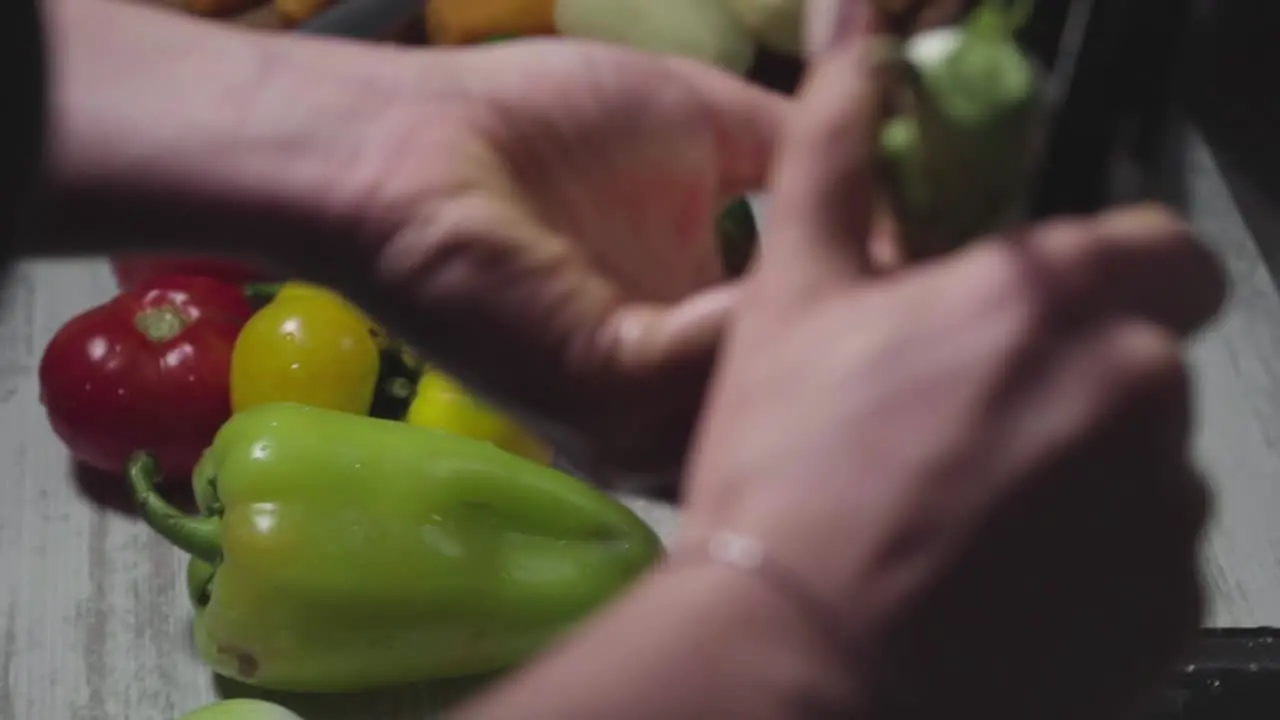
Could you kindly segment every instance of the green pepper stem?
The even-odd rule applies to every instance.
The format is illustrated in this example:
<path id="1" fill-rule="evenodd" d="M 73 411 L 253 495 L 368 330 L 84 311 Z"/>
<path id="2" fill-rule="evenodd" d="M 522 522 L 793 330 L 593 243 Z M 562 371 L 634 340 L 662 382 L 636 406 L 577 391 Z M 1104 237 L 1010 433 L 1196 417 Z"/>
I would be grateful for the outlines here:
<path id="1" fill-rule="evenodd" d="M 989 36 L 1012 37 L 1025 25 L 1034 11 L 1035 0 L 985 0 L 972 12 L 968 26 L 980 34 L 985 34 Z"/>
<path id="2" fill-rule="evenodd" d="M 283 282 L 256 282 L 246 284 L 244 288 L 244 294 L 251 304 L 256 307 L 261 307 L 271 302 L 280 291 L 283 286 Z"/>
<path id="3" fill-rule="evenodd" d="M 137 452 L 129 460 L 126 471 L 131 491 L 140 516 L 155 531 L 177 547 L 193 556 L 210 563 L 217 563 L 221 558 L 220 521 L 218 517 L 205 517 L 189 515 L 176 508 L 163 498 L 156 489 L 156 481 L 160 474 L 160 470 L 154 457 L 147 452 Z"/>
<path id="4" fill-rule="evenodd" d="M 134 322 L 135 326 L 148 340 L 158 343 L 167 342 L 177 337 L 190 323 L 177 308 L 172 306 L 164 306 L 143 311 L 136 316 Z"/>

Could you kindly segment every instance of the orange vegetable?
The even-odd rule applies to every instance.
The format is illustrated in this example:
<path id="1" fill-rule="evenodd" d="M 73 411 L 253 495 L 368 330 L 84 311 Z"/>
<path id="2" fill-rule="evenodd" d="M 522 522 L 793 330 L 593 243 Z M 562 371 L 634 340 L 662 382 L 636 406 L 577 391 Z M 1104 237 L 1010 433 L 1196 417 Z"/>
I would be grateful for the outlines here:
<path id="1" fill-rule="evenodd" d="M 332 5 L 331 0 L 274 0 L 274 5 L 282 21 L 288 28 L 302 23 L 312 18 Z"/>
<path id="2" fill-rule="evenodd" d="M 208 17 L 224 17 L 232 15 L 237 15 L 265 4 L 267 0 L 184 0 L 183 6 L 186 11 L 197 15 Z"/>
<path id="3" fill-rule="evenodd" d="M 429 0 L 426 4 L 426 18 L 428 39 L 432 44 L 445 45 L 468 44 L 503 37 L 553 34 L 555 30 L 554 16 L 556 0 Z"/>

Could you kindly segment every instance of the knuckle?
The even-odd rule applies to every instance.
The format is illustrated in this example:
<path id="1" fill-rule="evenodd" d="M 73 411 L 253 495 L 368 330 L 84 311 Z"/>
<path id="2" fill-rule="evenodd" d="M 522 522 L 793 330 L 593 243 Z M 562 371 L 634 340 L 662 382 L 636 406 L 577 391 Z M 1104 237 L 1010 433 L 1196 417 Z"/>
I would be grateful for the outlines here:
<path id="1" fill-rule="evenodd" d="M 1043 266 L 1047 289 L 1045 294 L 1051 297 L 1055 311 L 1063 315 L 1084 312 L 1101 280 L 1115 264 L 1120 248 L 1095 230 L 1089 221 L 1078 218 L 1061 218 L 1046 223 L 1035 231 L 1032 256 Z"/>
<path id="2" fill-rule="evenodd" d="M 1116 245 L 1110 241 L 1107 235 L 1097 231 L 1094 223 L 1078 218 L 1064 218 L 1047 223 L 1037 235 L 1038 247 L 1053 265 L 1088 275 L 1109 266 L 1116 253 Z"/>
<path id="3" fill-rule="evenodd" d="M 1029 240 L 1029 254 L 1046 268 L 1045 276 L 1051 281 L 1057 312 L 1068 318 L 1113 313 L 1135 314 L 1185 330 L 1203 323 L 1217 310 L 1226 294 L 1225 273 L 1211 252 L 1198 240 L 1189 225 L 1161 205 L 1147 205 L 1108 212 L 1091 219 L 1059 219 L 1037 227 Z"/>
<path id="4" fill-rule="evenodd" d="M 1158 403 L 1162 406 L 1186 406 L 1190 391 L 1190 379 L 1177 337 L 1165 329 L 1150 323 L 1128 322 L 1116 324 L 1108 330 L 1105 360 L 1101 369 L 1103 381 L 1117 402 L 1125 405 Z"/>
<path id="5" fill-rule="evenodd" d="M 1086 219 L 1064 217 L 1047 220 L 1027 229 L 1019 238 L 995 237 L 974 244 L 974 251 L 983 256 L 979 263 L 987 275 L 981 280 L 1001 290 L 1003 301 L 1017 301 L 1033 323 L 1047 328 L 1056 325 L 1068 325 L 1087 312 L 1087 303 L 1097 270 L 1108 266 L 1111 251 L 1090 228 Z"/>
<path id="6" fill-rule="evenodd" d="M 493 290 L 514 278 L 522 254 L 510 245 L 509 237 L 515 228 L 503 227 L 503 213 L 486 200 L 477 197 L 456 199 L 441 206 L 432 215 L 431 222 L 402 233 L 387 243 L 381 251 L 378 270 L 381 282 L 389 286 L 410 289 L 417 296 L 429 296 L 441 302 L 467 302 L 483 290 Z"/>
<path id="7" fill-rule="evenodd" d="M 963 285 L 974 290 L 975 297 L 979 302 L 1005 304 L 1022 304 L 1036 300 L 1037 286 L 1026 264 L 1022 262 L 1018 252 L 1012 245 L 996 240 L 985 240 L 974 244 L 968 254 L 967 268 L 971 276 Z"/>
<path id="8" fill-rule="evenodd" d="M 1039 345 L 1041 341 L 1057 332 L 1056 326 L 1061 314 L 1052 283 L 1048 282 L 1042 268 L 1016 245 L 996 238 L 975 243 L 969 252 L 969 266 L 970 276 L 964 286 L 969 295 L 965 298 L 966 302 L 1003 320 L 1008 330 L 1009 337 L 1019 346 Z"/>

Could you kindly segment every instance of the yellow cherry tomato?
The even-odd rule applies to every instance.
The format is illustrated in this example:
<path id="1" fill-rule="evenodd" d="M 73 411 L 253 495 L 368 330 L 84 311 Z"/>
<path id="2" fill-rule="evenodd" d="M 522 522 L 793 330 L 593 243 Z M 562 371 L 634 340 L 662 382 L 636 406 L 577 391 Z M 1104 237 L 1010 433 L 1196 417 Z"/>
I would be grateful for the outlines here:
<path id="1" fill-rule="evenodd" d="M 382 350 L 388 349 L 392 342 L 389 334 L 383 326 L 375 321 L 362 310 L 356 306 L 350 303 L 337 292 L 325 286 L 304 281 L 290 281 L 282 284 L 276 294 L 275 299 L 283 298 L 288 299 L 303 297 L 318 297 L 332 300 L 336 299 L 347 304 L 351 311 L 357 314 L 365 321 L 376 344 Z"/>
<path id="2" fill-rule="evenodd" d="M 340 295 L 323 287 L 301 283 L 286 283 L 272 301 L 256 313 L 240 332 L 232 353 L 230 387 L 232 407 L 237 412 L 256 405 L 273 402 L 293 402 L 359 414 L 368 413 L 373 399 L 380 368 L 380 354 L 375 329 L 366 315 Z"/>
<path id="3" fill-rule="evenodd" d="M 434 428 L 458 435 L 489 442 L 503 450 L 543 464 L 549 464 L 553 457 L 553 450 L 510 418 L 490 407 L 471 394 L 453 379 L 437 371 L 429 371 L 420 379 L 415 397 L 406 414 L 405 421 L 413 425 Z"/>

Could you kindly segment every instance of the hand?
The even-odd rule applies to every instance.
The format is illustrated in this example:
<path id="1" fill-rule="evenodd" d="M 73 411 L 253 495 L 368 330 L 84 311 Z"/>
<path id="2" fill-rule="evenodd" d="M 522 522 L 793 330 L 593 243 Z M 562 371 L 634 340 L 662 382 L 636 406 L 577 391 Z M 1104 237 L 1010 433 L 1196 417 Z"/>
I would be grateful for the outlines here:
<path id="1" fill-rule="evenodd" d="M 675 480 L 734 289 L 725 283 L 713 232 L 714 218 L 726 202 L 762 184 L 784 100 L 724 73 L 680 59 L 655 57 L 587 43 L 557 40 L 519 42 L 450 54 L 448 92 L 412 96 L 396 109 L 407 132 L 386 134 L 369 175 L 378 181 L 369 208 L 391 208 L 370 225 L 386 229 L 371 241 L 378 275 L 354 291 L 361 300 L 471 386 L 542 422 L 559 444 L 590 452 L 588 469 L 603 476 L 619 470 L 653 473 Z M 439 77 L 446 55 L 410 57 Z M 352 286 L 351 267 L 332 268 L 334 283 Z"/>
<path id="2" fill-rule="evenodd" d="M 41 244 L 25 252 L 222 252 L 261 256 L 281 269 L 335 285 L 368 307 L 464 382 L 542 425 L 562 449 L 576 449 L 591 471 L 648 471 L 674 481 L 733 289 L 722 285 L 713 218 L 734 197 L 761 185 L 786 100 L 730 75 L 687 61 L 566 40 L 530 40 L 470 49 L 419 49 L 292 35 L 261 35 L 109 0 L 49 0 L 51 37 L 61 49 L 52 112 L 59 129 L 50 153 L 50 195 Z"/>
<path id="3" fill-rule="evenodd" d="M 1205 489 L 1188 460 L 1188 377 L 1180 357 L 1182 338 L 1208 320 L 1223 299 L 1223 278 L 1184 224 L 1166 209 L 1145 206 L 1041 223 L 918 266 L 877 275 L 867 267 L 871 165 L 881 86 L 865 39 L 844 41 L 814 68 L 787 131 L 771 183 L 771 206 L 759 266 L 746 278 L 692 453 L 684 523 L 693 536 L 725 529 L 755 537 L 845 621 L 852 662 L 872 718 L 902 700 L 916 701 L 908 717 L 1100 718 L 1128 709 L 1172 663 L 1199 623 L 1197 540 L 1206 516 Z"/>

